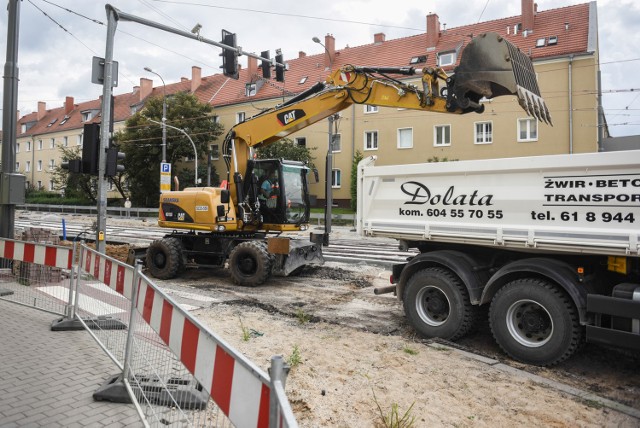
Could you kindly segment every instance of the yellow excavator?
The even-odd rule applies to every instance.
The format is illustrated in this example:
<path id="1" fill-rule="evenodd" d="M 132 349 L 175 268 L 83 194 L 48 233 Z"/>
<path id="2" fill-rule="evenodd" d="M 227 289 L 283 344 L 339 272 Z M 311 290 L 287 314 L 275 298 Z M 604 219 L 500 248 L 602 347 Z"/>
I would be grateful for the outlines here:
<path id="1" fill-rule="evenodd" d="M 175 230 L 161 239 L 154 241 L 146 251 L 146 266 L 153 276 L 163 279 L 173 278 L 188 265 L 223 267 L 227 262 L 234 283 L 245 286 L 258 286 L 273 274 L 288 275 L 307 265 L 323 263 L 321 240 L 312 235 L 310 240 L 285 237 L 282 232 L 307 230 L 308 226 L 310 202 L 308 187 L 309 168 L 303 163 L 278 159 L 254 159 L 253 150 L 270 144 L 326 118 L 354 104 L 363 104 L 455 114 L 474 112 L 483 113 L 484 105 L 479 101 L 505 95 L 515 95 L 523 109 L 538 120 L 551 124 L 550 112 L 541 97 L 531 60 L 505 39 L 494 33 L 486 33 L 472 39 L 462 52 L 460 63 L 451 76 L 438 68 L 344 66 L 331 73 L 325 82 L 321 82 L 285 102 L 235 125 L 226 136 L 223 147 L 223 155 L 228 167 L 226 185 L 221 187 L 187 188 L 183 190 L 163 193 L 160 202 L 158 225 Z M 422 86 L 402 82 L 403 76 L 421 75 Z"/>

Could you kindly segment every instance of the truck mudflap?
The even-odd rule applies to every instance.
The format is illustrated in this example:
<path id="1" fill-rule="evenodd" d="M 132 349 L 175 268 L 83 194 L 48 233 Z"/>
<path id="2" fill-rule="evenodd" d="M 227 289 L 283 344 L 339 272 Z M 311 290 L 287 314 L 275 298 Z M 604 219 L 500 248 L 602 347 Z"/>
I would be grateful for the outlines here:
<path id="1" fill-rule="evenodd" d="M 489 99 L 503 95 L 515 95 L 522 108 L 530 115 L 548 124 L 552 124 L 549 110 L 541 95 L 532 62 L 529 57 L 501 36 L 495 33 L 486 33 L 472 39 L 462 52 L 460 63 L 454 72 L 452 94 L 456 102 L 460 107 L 465 108 L 468 104 L 477 105 L 482 97 Z"/>
<path id="2" fill-rule="evenodd" d="M 306 240 L 283 238 L 278 237 L 267 239 L 269 253 L 274 255 L 273 274 L 280 276 L 288 276 L 298 271 L 305 266 L 310 265 L 320 265 L 324 264 L 324 260 L 322 252 L 322 246 L 318 243 Z"/>

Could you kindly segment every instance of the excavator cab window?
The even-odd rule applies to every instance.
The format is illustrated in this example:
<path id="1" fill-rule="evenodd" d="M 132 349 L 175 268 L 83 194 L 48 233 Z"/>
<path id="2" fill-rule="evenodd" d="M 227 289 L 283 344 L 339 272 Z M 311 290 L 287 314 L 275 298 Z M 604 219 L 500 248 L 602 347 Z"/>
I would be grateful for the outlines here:
<path id="1" fill-rule="evenodd" d="M 308 222 L 309 214 L 309 199 L 307 181 L 307 174 L 309 170 L 305 165 L 299 162 L 274 160 L 255 160 L 253 164 L 253 174 L 257 179 L 257 197 L 260 204 L 260 209 L 263 219 L 263 223 L 278 224 L 299 224 Z"/>

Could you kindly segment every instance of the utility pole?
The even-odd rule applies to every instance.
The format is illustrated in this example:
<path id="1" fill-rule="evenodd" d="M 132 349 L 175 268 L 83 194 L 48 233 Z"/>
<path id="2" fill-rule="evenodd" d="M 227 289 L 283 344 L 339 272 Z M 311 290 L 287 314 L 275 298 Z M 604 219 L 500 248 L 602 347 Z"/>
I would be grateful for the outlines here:
<path id="1" fill-rule="evenodd" d="M 24 202 L 25 185 L 25 176 L 15 173 L 17 122 L 17 104 L 19 73 L 17 64 L 18 60 L 20 5 L 21 0 L 8 0 L 8 9 L 7 37 L 6 60 L 4 70 L 3 128 L 2 161 L 2 173 L 0 177 L 0 237 L 14 239 L 15 213 L 15 204 Z"/>
<path id="2" fill-rule="evenodd" d="M 334 129 L 334 123 L 338 121 L 339 115 L 337 114 L 333 114 L 328 117 L 328 148 L 326 158 L 326 169 L 325 174 L 326 178 L 325 199 L 325 223 L 323 245 L 329 245 L 329 234 L 331 233 L 332 219 L 332 206 L 333 202 L 332 193 L 332 181 L 333 162 L 332 155 L 334 148 L 334 140 L 335 136 Z"/>

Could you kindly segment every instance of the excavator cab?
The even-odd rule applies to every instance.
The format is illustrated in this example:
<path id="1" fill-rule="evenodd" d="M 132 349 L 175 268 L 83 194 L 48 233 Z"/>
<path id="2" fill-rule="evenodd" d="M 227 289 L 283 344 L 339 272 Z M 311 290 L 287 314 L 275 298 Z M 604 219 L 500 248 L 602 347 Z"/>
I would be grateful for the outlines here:
<path id="1" fill-rule="evenodd" d="M 252 174 L 255 178 L 255 191 L 247 193 L 255 195 L 259 205 L 259 210 L 262 217 L 262 230 L 298 230 L 300 225 L 308 223 L 309 219 L 310 205 L 307 176 L 310 170 L 304 163 L 300 162 L 274 159 L 254 160 L 249 165 L 248 175 Z"/>

